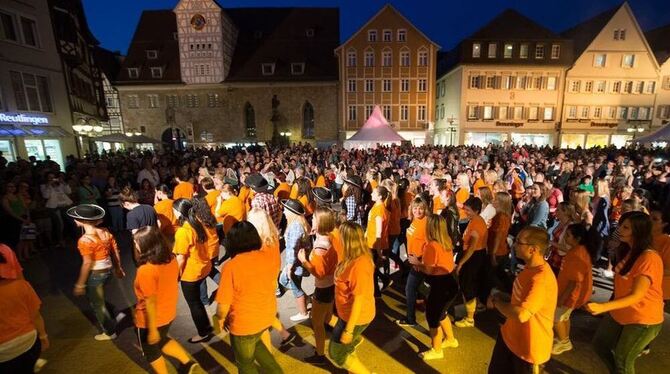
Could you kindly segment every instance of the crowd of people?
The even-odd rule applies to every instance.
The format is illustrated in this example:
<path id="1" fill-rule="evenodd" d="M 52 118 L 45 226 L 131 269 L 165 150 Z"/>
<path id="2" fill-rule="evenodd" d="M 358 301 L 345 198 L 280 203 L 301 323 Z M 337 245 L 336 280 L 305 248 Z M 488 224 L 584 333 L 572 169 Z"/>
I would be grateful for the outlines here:
<path id="1" fill-rule="evenodd" d="M 612 373 L 633 373 L 636 359 L 646 352 L 660 331 L 670 300 L 670 204 L 668 197 L 670 166 L 665 152 L 631 148 L 559 149 L 506 144 L 486 147 L 395 146 L 350 150 L 334 147 L 320 150 L 305 144 L 288 147 L 257 146 L 163 152 L 115 152 L 67 158 L 64 171 L 54 161 L 20 160 L 9 164 L 0 156 L 3 224 L 0 252 L 0 311 L 12 318 L 0 320 L 0 372 L 32 372 L 39 353 L 50 345 L 40 313 L 40 300 L 22 274 L 22 268 L 42 252 L 76 244 L 83 263 L 71 293 L 87 298 L 100 328 L 95 340 L 112 340 L 118 336 L 116 321 L 105 305 L 105 284 L 113 277 L 125 277 L 117 237 L 130 232 L 136 270 L 134 319 L 142 354 L 156 373 L 168 373 L 166 355 L 174 359 L 180 371 L 192 372 L 198 365 L 179 342 L 171 338 L 168 331 L 176 316 L 179 287 L 192 317 L 195 333 L 188 343 L 204 343 L 227 330 L 240 373 L 283 372 L 273 355 L 270 330 L 278 332 L 283 347 L 296 340 L 296 333 L 286 329 L 278 317 L 277 298 L 290 291 L 298 312 L 288 318 L 295 323 L 309 322 L 314 330 L 315 352 L 304 361 L 319 367 L 329 362 L 352 373 L 370 373 L 355 351 L 376 315 L 376 300 L 394 283 L 400 283 L 405 293 L 405 315 L 396 321 L 400 329 L 417 325 L 417 311 L 424 309 L 431 342 L 419 355 L 426 361 L 443 359 L 459 346 L 458 331 L 476 326 L 478 313 L 490 310 L 505 318 L 490 359 L 489 373 L 535 373 L 552 357 L 574 349 L 570 337 L 570 316 L 577 308 L 602 317 L 593 339 L 594 350 Z M 613 280 L 614 291 L 608 302 L 592 302 L 594 271 Z M 302 288 L 303 278 L 314 276 L 315 291 L 310 295 Z M 455 306 L 464 304 L 465 314 L 457 317 Z M 219 287 L 208 290 L 208 277 Z M 217 303 L 213 316 L 205 307 Z"/>

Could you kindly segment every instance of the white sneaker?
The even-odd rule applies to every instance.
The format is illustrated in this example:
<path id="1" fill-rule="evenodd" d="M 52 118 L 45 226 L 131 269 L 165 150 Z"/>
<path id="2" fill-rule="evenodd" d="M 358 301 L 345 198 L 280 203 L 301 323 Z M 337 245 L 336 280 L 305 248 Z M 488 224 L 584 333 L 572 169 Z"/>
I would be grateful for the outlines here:
<path id="1" fill-rule="evenodd" d="M 559 355 L 565 352 L 569 351 L 573 349 L 573 345 L 569 339 L 564 340 L 566 341 L 555 341 L 552 348 L 552 355 Z"/>
<path id="2" fill-rule="evenodd" d="M 462 328 L 474 327 L 475 326 L 474 319 L 469 319 L 466 317 L 464 317 L 464 318 L 454 323 L 457 327 Z"/>
<path id="3" fill-rule="evenodd" d="M 297 314 L 290 317 L 290 320 L 294 322 L 299 322 L 310 318 L 309 313 L 304 314 L 300 313 Z"/>
<path id="4" fill-rule="evenodd" d="M 34 366 L 34 372 L 36 373 L 41 371 L 43 367 L 47 364 L 48 361 L 46 359 L 38 358 Z"/>
<path id="5" fill-rule="evenodd" d="M 437 351 L 432 348 L 430 350 L 420 353 L 420 357 L 423 358 L 424 361 L 440 359 L 444 358 L 444 355 L 442 350 Z"/>
<path id="6" fill-rule="evenodd" d="M 607 269 L 603 270 L 602 271 L 601 273 L 603 277 L 611 279 L 614 277 L 614 272 L 611 270 L 605 270 Z"/>
<path id="7" fill-rule="evenodd" d="M 106 341 L 113 340 L 117 338 L 117 334 L 115 333 L 111 335 L 107 335 L 106 333 L 100 333 L 102 334 L 95 335 L 94 338 L 97 341 Z"/>
<path id="8" fill-rule="evenodd" d="M 460 345 L 459 344 L 458 340 L 454 338 L 455 339 L 449 340 L 443 340 L 441 347 L 442 349 L 449 348 L 456 348 Z"/>

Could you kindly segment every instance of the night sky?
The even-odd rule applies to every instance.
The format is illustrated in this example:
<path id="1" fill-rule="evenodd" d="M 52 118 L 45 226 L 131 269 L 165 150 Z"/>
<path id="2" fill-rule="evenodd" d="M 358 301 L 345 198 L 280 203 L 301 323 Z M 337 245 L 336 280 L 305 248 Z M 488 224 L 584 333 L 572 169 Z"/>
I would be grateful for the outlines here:
<path id="1" fill-rule="evenodd" d="M 340 38 L 344 41 L 370 18 L 385 4 L 389 2 L 444 50 L 449 50 L 461 40 L 477 30 L 506 8 L 514 8 L 534 20 L 554 31 L 561 31 L 621 3 L 616 0 L 526 0 L 508 1 L 500 0 L 391 0 L 253 0 L 237 1 L 219 0 L 218 2 L 223 8 L 246 7 L 288 7 L 292 6 L 313 7 L 340 7 Z M 142 10 L 151 9 L 173 9 L 179 0 L 83 0 L 88 22 L 94 34 L 105 48 L 125 54 L 128 48 Z M 670 23 L 670 0 L 633 0 L 629 2 L 638 21 L 644 30 Z"/>

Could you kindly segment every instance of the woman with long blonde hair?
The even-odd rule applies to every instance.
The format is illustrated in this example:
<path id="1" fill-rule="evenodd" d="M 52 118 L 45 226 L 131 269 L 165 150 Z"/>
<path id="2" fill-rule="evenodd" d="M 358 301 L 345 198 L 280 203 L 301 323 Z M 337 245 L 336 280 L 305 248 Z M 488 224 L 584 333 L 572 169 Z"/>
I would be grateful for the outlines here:
<path id="1" fill-rule="evenodd" d="M 375 306 L 373 278 L 374 266 L 371 254 L 366 243 L 362 227 L 355 223 L 348 221 L 339 226 L 343 244 L 343 255 L 335 271 L 335 303 L 338 316 L 331 319 L 331 325 L 334 326 L 329 346 L 329 357 L 336 366 L 347 370 L 351 373 L 358 373 L 365 374 L 370 373 L 355 354 L 356 348 L 362 339 L 362 334 L 374 318 L 376 310 Z"/>
<path id="2" fill-rule="evenodd" d="M 591 197 L 589 192 L 584 190 L 578 190 L 572 195 L 572 199 L 575 206 L 576 214 L 576 222 L 580 222 L 584 224 L 588 229 L 593 222 L 593 215 L 590 209 L 590 199 Z"/>
<path id="3" fill-rule="evenodd" d="M 426 301 L 426 317 L 430 331 L 431 341 L 431 349 L 420 354 L 424 360 L 440 359 L 444 357 L 442 349 L 450 347 L 454 348 L 458 347 L 458 342 L 455 338 L 449 316 L 444 314 L 456 299 L 459 293 L 458 283 L 452 273 L 455 267 L 452 241 L 447 232 L 447 221 L 439 215 L 430 215 L 427 220 L 426 229 L 426 236 L 427 242 L 424 248 L 424 253 L 421 260 L 414 256 L 409 257 L 409 262 L 425 274 L 427 282 L 430 286 L 430 292 Z"/>
<path id="4" fill-rule="evenodd" d="M 306 211 L 301 202 L 295 199 L 290 199 L 282 202 L 287 223 L 285 234 L 284 267 L 281 272 L 279 279 L 279 283 L 287 289 L 291 290 L 295 299 L 298 313 L 290 317 L 291 322 L 299 322 L 308 319 L 306 296 L 301 287 L 302 283 L 302 278 L 305 271 L 298 260 L 297 255 L 300 249 L 311 247 L 310 235 L 311 229 L 305 218 Z"/>

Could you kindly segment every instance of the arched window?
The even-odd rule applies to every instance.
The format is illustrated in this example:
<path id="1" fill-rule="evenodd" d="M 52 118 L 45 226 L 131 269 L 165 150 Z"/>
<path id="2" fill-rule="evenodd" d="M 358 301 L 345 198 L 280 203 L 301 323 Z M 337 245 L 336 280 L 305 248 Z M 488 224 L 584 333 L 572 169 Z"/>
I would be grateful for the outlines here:
<path id="1" fill-rule="evenodd" d="M 255 114 L 253 106 L 248 102 L 245 104 L 244 111 L 246 135 L 247 138 L 256 138 L 256 131 Z"/>
<path id="2" fill-rule="evenodd" d="M 303 121 L 302 138 L 314 138 L 314 125 L 315 127 L 314 118 L 314 110 L 312 105 L 308 102 L 305 102 L 303 109 Z"/>

